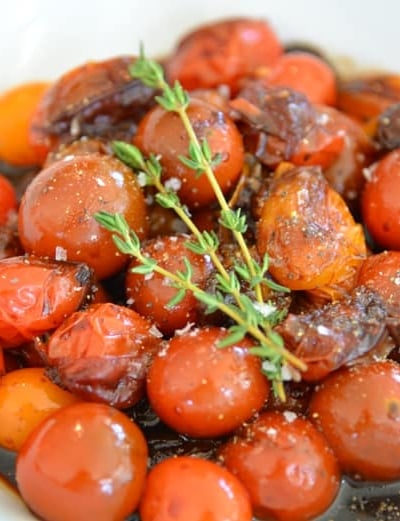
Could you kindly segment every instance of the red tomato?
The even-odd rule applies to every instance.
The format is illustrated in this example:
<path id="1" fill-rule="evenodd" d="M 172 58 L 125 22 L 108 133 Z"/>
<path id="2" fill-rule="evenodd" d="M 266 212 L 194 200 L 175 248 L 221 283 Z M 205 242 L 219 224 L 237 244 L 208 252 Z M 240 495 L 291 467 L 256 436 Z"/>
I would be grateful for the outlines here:
<path id="1" fill-rule="evenodd" d="M 51 414 L 62 407 L 69 405 L 78 401 L 77 397 L 63 389 L 49 380 L 43 368 L 24 368 L 8 373 L 0 379 L 0 445 L 9 449 L 18 451 L 29 435 L 37 425 Z"/>
<path id="2" fill-rule="evenodd" d="M 132 171 L 116 158 L 98 154 L 83 156 L 75 156 L 68 160 L 57 161 L 41 171 L 29 185 L 22 199 L 19 211 L 19 232 L 22 244 L 26 251 L 40 256 L 57 257 L 57 253 L 60 249 L 68 260 L 84 262 L 93 268 L 98 279 L 103 279 L 115 274 L 123 268 L 127 262 L 127 256 L 120 253 L 113 242 L 111 233 L 103 228 L 93 217 L 95 213 L 101 210 L 124 215 L 131 228 L 142 238 L 147 234 L 146 206 L 143 194 Z"/>
<path id="3" fill-rule="evenodd" d="M 15 190 L 13 186 L 8 179 L 4 176 L 0 174 L 0 226 L 6 225 L 10 220 L 12 216 L 16 212 L 17 208 L 17 199 Z"/>
<path id="4" fill-rule="evenodd" d="M 151 360 L 160 344 L 159 334 L 150 322 L 131 309 L 111 303 L 93 305 L 83 311 L 79 311 L 71 315 L 51 336 L 47 348 L 47 356 L 52 376 L 66 388 L 84 399 L 103 402 L 118 408 L 125 408 L 134 405 L 143 395 L 147 370 Z"/>
<path id="5" fill-rule="evenodd" d="M 208 519 L 214 521 L 252 521 L 252 511 L 248 493 L 238 479 L 227 470 L 210 461 L 194 457 L 177 457 L 167 459 L 153 467 L 148 476 L 140 506 L 141 521 L 204 521 Z"/>
<path id="6" fill-rule="evenodd" d="M 166 66 L 167 75 L 171 83 L 178 79 L 186 89 L 190 89 L 214 87 L 223 84 L 228 84 L 232 89 L 236 89 L 240 78 L 248 75 L 259 66 L 270 66 L 282 54 L 282 46 L 275 33 L 267 21 L 242 18 L 237 18 L 214 23 L 198 28 L 183 38 L 178 44 L 176 51 L 168 60 Z"/>
<path id="7" fill-rule="evenodd" d="M 362 217 L 364 222 L 374 241 L 381 247 L 396 250 L 400 250 L 400 200 L 398 196 L 400 188 L 400 149 L 396 149 L 388 154 L 369 169 L 366 182 L 361 200 Z"/>
<path id="8" fill-rule="evenodd" d="M 58 327 L 66 317 L 75 311 L 84 303 L 87 296 L 90 292 L 92 277 L 91 271 L 85 264 L 69 263 L 58 261 L 48 261 L 31 256 L 16 257 L 0 260 L 0 342 L 3 347 L 16 347 Z"/>
<path id="9" fill-rule="evenodd" d="M 255 422 L 245 426 L 241 433 L 223 446 L 221 453 L 222 462 L 244 484 L 250 495 L 255 514 L 262 519 L 275 519 L 281 521 L 307 521 L 324 512 L 333 501 L 339 489 L 340 475 L 336 459 L 324 438 L 308 420 L 298 417 L 293 413 L 266 412 L 262 414 Z"/>
<path id="10" fill-rule="evenodd" d="M 185 332 L 174 337 L 168 341 L 165 349 L 161 350 L 155 358 L 149 370 L 147 382 L 148 397 L 153 408 L 164 422 L 177 431 L 195 437 L 205 437 L 218 436 L 231 432 L 258 411 L 263 405 L 268 396 L 269 386 L 267 379 L 261 374 L 260 360 L 249 353 L 250 341 L 244 340 L 224 348 L 219 348 L 218 343 L 226 337 L 227 333 L 225 329 L 214 327 L 206 327 Z"/>
<path id="11" fill-rule="evenodd" d="M 358 275 L 358 285 L 364 285 L 374 290 L 381 296 L 385 306 L 391 316 L 400 317 L 400 251 L 384 251 L 384 252 L 367 257 L 361 265 Z"/>
<path id="12" fill-rule="evenodd" d="M 133 273 L 129 270 L 137 265 L 137 261 L 132 260 L 129 266 L 126 278 L 126 291 L 128 299 L 128 305 L 141 314 L 150 318 L 165 335 L 172 335 L 176 329 L 181 329 L 188 323 L 192 322 L 197 323 L 201 310 L 199 303 L 192 293 L 187 292 L 182 301 L 171 308 L 167 306 L 170 301 L 177 293 L 177 289 L 171 284 L 162 275 L 155 273 L 150 276 Z M 157 265 L 174 273 L 185 270 L 183 259 L 186 258 L 190 263 L 193 269 L 192 282 L 203 288 L 212 267 L 208 267 L 205 257 L 192 252 L 184 245 L 191 239 L 187 235 L 163 237 L 148 241 L 141 249 L 143 254 L 157 261 Z"/>
<path id="13" fill-rule="evenodd" d="M 138 505 L 145 481 L 147 462 L 147 447 L 145 439 L 138 427 L 124 414 L 106 405 L 86 403 L 79 403 L 64 408 L 55 413 L 42 422 L 28 438 L 18 455 L 16 469 L 16 479 L 20 493 L 30 508 L 43 519 L 54 521 L 123 521 Z"/>
<path id="14" fill-rule="evenodd" d="M 195 171 L 186 166 L 179 160 L 179 156 L 188 156 L 189 144 L 189 137 L 178 114 L 166 111 L 158 106 L 153 109 L 142 119 L 135 137 L 135 143 L 145 155 L 155 154 L 160 156 L 160 161 L 163 168 L 162 177 L 164 181 L 170 183 L 171 189 L 176 190 L 182 202 L 192 208 L 204 207 L 215 201 L 216 197 L 213 189 L 204 173 L 199 176 Z M 199 141 L 206 137 L 213 155 L 221 154 L 222 160 L 214 169 L 215 176 L 222 190 L 225 194 L 233 189 L 242 169 L 244 161 L 243 145 L 241 136 L 232 120 L 216 107 L 198 99 L 193 99 L 188 109 L 188 115 Z"/>
<path id="15" fill-rule="evenodd" d="M 400 434 L 400 365 L 392 361 L 380 361 L 341 370 L 329 376 L 315 391 L 310 403 L 310 415 L 327 439 L 333 449 L 344 472 L 357 479 L 376 481 L 400 479 L 400 446 L 398 441 Z"/>
<path id="16" fill-rule="evenodd" d="M 334 71 L 325 61 L 315 55 L 305 52 L 291 52 L 286 53 L 279 57 L 272 68 L 266 75 L 266 82 L 272 85 L 292 88 L 305 94 L 312 103 L 328 105 L 333 105 L 336 100 L 336 80 Z"/>

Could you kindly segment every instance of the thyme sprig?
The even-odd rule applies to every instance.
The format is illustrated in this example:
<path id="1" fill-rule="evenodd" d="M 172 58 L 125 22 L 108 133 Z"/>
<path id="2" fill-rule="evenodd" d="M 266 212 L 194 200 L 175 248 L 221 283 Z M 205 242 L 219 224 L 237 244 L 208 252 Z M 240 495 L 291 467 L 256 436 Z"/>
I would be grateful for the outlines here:
<path id="1" fill-rule="evenodd" d="M 214 174 L 213 168 L 222 160 L 221 155 L 217 153 L 213 158 L 207 139 L 199 140 L 193 128 L 187 112 L 190 101 L 189 95 L 177 80 L 172 87 L 166 82 L 162 66 L 155 61 L 147 59 L 144 54 L 143 48 L 141 48 L 139 58 L 130 66 L 129 71 L 132 77 L 139 79 L 148 86 L 161 90 L 162 94 L 156 97 L 157 102 L 167 111 L 178 113 L 189 138 L 189 146 L 188 157 L 179 156 L 180 161 L 195 171 L 198 175 L 205 174 L 212 187 L 221 210 L 219 223 L 232 232 L 242 254 L 245 263 L 251 275 L 252 280 L 256 280 L 257 276 L 253 260 L 243 235 L 247 228 L 245 216 L 241 215 L 241 209 L 236 210 L 231 209 Z M 258 302 L 263 303 L 263 294 L 260 282 L 255 282 L 254 287 L 255 295 Z"/>
<path id="2" fill-rule="evenodd" d="M 189 290 L 205 307 L 206 312 L 212 313 L 218 310 L 231 319 L 233 324 L 228 330 L 228 334 L 219 347 L 230 345 L 250 335 L 257 343 L 251 351 L 262 360 L 262 372 L 271 380 L 276 394 L 284 401 L 283 373 L 286 366 L 302 371 L 307 366 L 285 347 L 282 338 L 272 327 L 282 318 L 280 311 L 272 304 L 263 302 L 263 286 L 278 291 L 289 291 L 268 278 L 268 255 L 259 263 L 252 257 L 244 237 L 247 227 L 247 221 L 240 209 L 234 210 L 230 208 L 214 174 L 214 169 L 222 159 L 221 153 L 213 155 L 206 138 L 200 141 L 195 133 L 187 113 L 190 100 L 189 95 L 177 81 L 172 87 L 165 80 L 162 67 L 156 62 L 146 59 L 142 50 L 140 57 L 130 68 L 130 74 L 162 92 L 156 99 L 164 109 L 178 114 L 189 137 L 188 156 L 178 157 L 181 162 L 195 171 L 196 175 L 206 175 L 213 189 L 220 207 L 220 224 L 231 231 L 241 254 L 242 260 L 235 260 L 232 269 L 228 271 L 221 260 L 219 252 L 220 243 L 216 232 L 200 231 L 191 218 L 188 208 L 181 202 L 177 193 L 170 184 L 162 182 L 162 167 L 158 158 L 154 155 L 145 158 L 137 147 L 120 141 L 112 143 L 115 154 L 138 173 L 138 177 L 145 185 L 154 187 L 156 191 L 155 199 L 161 206 L 174 210 L 190 231 L 193 237 L 185 245 L 196 254 L 208 255 L 215 268 L 216 289 L 211 293 L 204 290 L 195 284 L 192 279 L 193 268 L 187 258 L 183 258 L 184 266 L 183 271 L 173 272 L 158 265 L 156 260 L 144 254 L 138 236 L 129 227 L 123 216 L 100 212 L 95 215 L 98 222 L 112 233 L 113 240 L 120 251 L 137 259 L 138 265 L 133 268 L 133 272 L 144 274 L 157 273 L 166 278 L 178 290 L 169 304 L 170 308 L 177 305 Z M 254 294 L 254 299 L 242 291 L 244 283 Z"/>
<path id="3" fill-rule="evenodd" d="M 154 259 L 145 255 L 142 250 L 140 240 L 134 231 L 130 229 L 128 224 L 122 215 L 101 211 L 96 214 L 96 220 L 105 228 L 112 232 L 113 240 L 120 251 L 135 258 L 139 261 L 139 265 L 131 269 L 133 272 L 143 274 L 157 273 L 169 280 L 177 289 L 177 294 L 169 303 L 170 308 L 175 306 L 185 295 L 188 290 L 201 302 L 205 305 L 207 312 L 211 313 L 218 310 L 232 319 L 235 324 L 229 328 L 229 335 L 220 343 L 220 347 L 225 347 L 241 340 L 247 335 L 252 336 L 259 344 L 250 350 L 269 364 L 265 365 L 263 371 L 272 382 L 276 393 L 283 401 L 285 397 L 282 381 L 282 365 L 287 363 L 300 370 L 305 370 L 305 364 L 289 351 L 285 349 L 282 339 L 275 331 L 270 330 L 267 336 L 259 325 L 264 325 L 268 318 L 256 307 L 251 299 L 244 294 L 240 294 L 241 306 L 227 302 L 223 292 L 208 293 L 192 282 L 192 267 L 187 258 L 183 259 L 185 267 L 183 271 L 172 272 L 158 265 Z M 231 272 L 229 283 L 222 282 L 221 289 L 230 294 L 233 286 L 240 290 L 240 283 L 236 276 Z"/>

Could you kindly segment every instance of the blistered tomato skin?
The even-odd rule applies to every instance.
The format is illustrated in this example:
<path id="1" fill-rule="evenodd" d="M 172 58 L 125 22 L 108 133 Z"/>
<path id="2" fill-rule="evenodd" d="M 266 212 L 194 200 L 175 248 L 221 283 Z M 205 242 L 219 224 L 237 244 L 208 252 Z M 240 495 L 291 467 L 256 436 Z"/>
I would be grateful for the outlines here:
<path id="1" fill-rule="evenodd" d="M 180 81 L 184 88 L 191 89 L 215 87 L 222 84 L 228 84 L 234 91 L 238 86 L 240 79 L 250 74 L 259 66 L 270 66 L 282 53 L 282 46 L 272 28 L 266 21 L 252 19 L 238 18 L 223 21 L 201 27 L 189 34 L 180 41 L 175 52 L 167 62 L 166 67 L 167 77 L 172 83 L 176 80 Z"/>
<path id="2" fill-rule="evenodd" d="M 400 188 L 400 150 L 396 149 L 388 154 L 377 163 L 370 168 L 369 172 L 362 196 L 361 200 L 362 216 L 365 224 L 374 241 L 381 247 L 396 250 L 400 250 L 400 201 L 398 196 Z"/>
<path id="3" fill-rule="evenodd" d="M 49 374 L 64 387 L 83 399 L 102 402 L 118 408 L 126 408 L 134 405 L 143 395 L 148 367 L 155 353 L 160 347 L 160 333 L 154 330 L 152 323 L 134 311 L 122 306 L 110 303 L 93 304 L 88 309 L 74 313 L 51 335 L 47 348 L 47 357 L 50 368 Z"/>
<path id="4" fill-rule="evenodd" d="M 340 483 L 340 474 L 336 459 L 324 438 L 308 420 L 298 417 L 293 413 L 266 412 L 252 423 L 245 426 L 239 434 L 223 446 L 220 453 L 221 461 L 231 472 L 239 478 L 249 492 L 255 515 L 260 519 L 272 519 L 282 521 L 309 521 L 325 511 L 336 497 Z"/>
<path id="5" fill-rule="evenodd" d="M 252 511 L 248 493 L 238 479 L 228 471 L 215 463 L 195 457 L 177 457 L 167 459 L 153 467 L 148 476 L 140 507 L 141 521 L 204 521 L 208 519 L 215 521 L 252 521 Z"/>
<path id="6" fill-rule="evenodd" d="M 181 329 L 188 323 L 197 323 L 201 311 L 199 303 L 192 293 L 186 292 L 185 297 L 176 305 L 168 307 L 169 302 L 177 294 L 177 290 L 172 284 L 168 284 L 164 276 L 154 272 L 151 277 L 129 271 L 137 265 L 137 261 L 132 260 L 128 267 L 125 284 L 128 301 L 128 305 L 153 321 L 160 331 L 166 335 L 172 335 L 176 329 Z M 185 245 L 191 238 L 187 235 L 176 235 L 168 237 L 161 237 L 147 242 L 142 248 L 142 254 L 148 256 L 157 261 L 157 265 L 173 273 L 185 271 L 184 257 L 189 260 L 193 271 L 191 279 L 193 283 L 200 287 L 204 287 L 211 270 L 211 266 L 207 266 L 207 262 L 205 257 L 190 251 Z"/>
<path id="7" fill-rule="evenodd" d="M 94 218 L 95 213 L 102 210 L 123 215 L 132 229 L 142 238 L 147 234 L 147 213 L 143 194 L 132 171 L 118 160 L 104 155 L 95 154 L 84 156 L 76 156 L 68 160 L 61 160 L 52 164 L 37 175 L 27 188 L 20 205 L 18 226 L 21 242 L 26 251 L 41 256 L 56 257 L 62 255 L 71 261 L 86 262 L 94 271 L 99 280 L 115 274 L 123 268 L 127 261 L 127 256 L 120 253 L 114 243 L 110 232 L 104 229 Z"/>
<path id="8" fill-rule="evenodd" d="M 189 137 L 178 114 L 166 111 L 158 106 L 150 111 L 141 121 L 134 142 L 146 157 L 152 153 L 160 156 L 160 162 L 163 168 L 162 175 L 163 181 L 169 183 L 172 190 L 176 190 L 182 202 L 192 209 L 204 207 L 216 201 L 215 193 L 205 174 L 199 175 L 180 161 L 179 156 L 187 157 L 189 148 Z M 222 191 L 226 194 L 233 189 L 242 169 L 244 160 L 244 154 L 242 138 L 233 121 L 215 106 L 198 99 L 193 99 L 187 111 L 190 121 L 199 140 L 207 139 L 213 156 L 221 153 L 221 160 L 213 170 Z"/>
<path id="9" fill-rule="evenodd" d="M 24 368 L 12 371 L 0 378 L 0 445 L 11 450 L 18 451 L 34 428 L 48 416 L 62 407 L 69 405 L 78 401 L 77 397 L 61 388 L 49 380 L 45 373 L 45 368 Z"/>
<path id="10" fill-rule="evenodd" d="M 400 366 L 394 361 L 381 361 L 356 366 L 338 371 L 323 381 L 312 396 L 310 404 L 310 416 L 325 436 L 336 455 L 343 471 L 356 479 L 375 481 L 393 480 L 400 478 L 400 447 L 398 442 L 400 434 Z"/>
<path id="11" fill-rule="evenodd" d="M 135 56 L 117 56 L 102 61 L 85 63 L 68 71 L 55 81 L 40 100 L 32 118 L 29 135 L 31 145 L 34 149 L 41 165 L 45 161 L 47 154 L 63 143 L 70 143 L 82 136 L 91 137 L 101 137 L 107 140 L 118 139 L 130 140 L 136 129 L 136 124 L 154 103 L 154 90 L 146 86 L 139 80 L 131 78 L 128 67 L 135 61 Z"/>
<path id="12" fill-rule="evenodd" d="M 29 342 L 36 336 L 41 335 L 58 327 L 64 319 L 79 308 L 90 293 L 92 278 L 92 272 L 85 264 L 56 261 L 47 261 L 30 255 L 8 258 L 0 261 L 0 342 L 3 348 L 16 347 L 25 342 Z"/>
<path id="13" fill-rule="evenodd" d="M 319 168 L 315 167 L 298 167 L 276 174 L 262 208 L 258 225 L 257 245 L 260 255 L 268 254 L 270 258 L 270 272 L 278 282 L 293 290 L 308 290 L 314 295 L 327 299 L 333 299 L 341 296 L 354 287 L 359 266 L 366 255 L 366 246 L 362 227 L 355 222 L 342 197 L 330 187 Z"/>
<path id="14" fill-rule="evenodd" d="M 248 352 L 252 345 L 250 341 L 244 340 L 228 347 L 220 348 L 217 344 L 228 335 L 226 330 L 214 327 L 207 327 L 192 330 L 173 337 L 154 359 L 147 376 L 147 388 L 150 404 L 162 420 L 176 431 L 195 437 L 221 436 L 234 430 L 260 410 L 268 396 L 270 384 L 260 371 L 260 360 Z"/>
<path id="15" fill-rule="evenodd" d="M 148 451 L 144 436 L 135 423 L 122 413 L 106 405 L 89 403 L 79 403 L 64 408 L 52 415 L 39 425 L 28 438 L 18 455 L 16 470 L 16 478 L 19 490 L 24 500 L 35 513 L 46 521 L 122 521 L 137 508 L 145 481 Z"/>

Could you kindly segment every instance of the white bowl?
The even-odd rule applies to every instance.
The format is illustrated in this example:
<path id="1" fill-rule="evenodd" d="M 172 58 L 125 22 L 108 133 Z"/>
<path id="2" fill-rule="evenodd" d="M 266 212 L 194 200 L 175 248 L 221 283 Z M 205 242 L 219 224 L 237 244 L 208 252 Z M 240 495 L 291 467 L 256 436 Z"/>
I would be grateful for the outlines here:
<path id="1" fill-rule="evenodd" d="M 1 8 L 0 59 L 2 70 L 0 77 L 0 91 L 27 80 L 51 80 L 67 70 L 88 60 L 101 59 L 120 54 L 134 54 L 142 41 L 148 55 L 162 55 L 171 50 L 178 37 L 200 23 L 234 15 L 244 15 L 269 19 L 283 42 L 300 41 L 316 45 L 342 64 L 349 61 L 366 70 L 373 69 L 400 71 L 400 55 L 398 47 L 398 27 L 400 16 L 400 2 L 396 0 L 332 0 L 325 2 L 318 0 L 295 1 L 291 0 L 167 0 L 69 0 L 63 3 L 52 0 L 14 0 Z M 26 521 L 36 519 L 5 488 L 0 486 L 0 521 Z"/>

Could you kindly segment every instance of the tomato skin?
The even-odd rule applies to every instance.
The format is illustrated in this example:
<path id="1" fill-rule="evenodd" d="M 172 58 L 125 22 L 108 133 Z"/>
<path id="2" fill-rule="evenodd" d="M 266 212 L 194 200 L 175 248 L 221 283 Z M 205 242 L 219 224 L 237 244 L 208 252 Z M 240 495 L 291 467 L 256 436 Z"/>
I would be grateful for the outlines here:
<path id="1" fill-rule="evenodd" d="M 4 259 L 0 261 L 0 342 L 3 347 L 17 347 L 23 343 L 31 341 L 34 337 L 45 333 L 58 327 L 64 319 L 79 308 L 84 302 L 90 291 L 92 278 L 92 271 L 83 263 L 68 263 L 60 261 L 48 261 L 32 256 L 21 256 Z"/>
<path id="2" fill-rule="evenodd" d="M 398 443 L 400 432 L 400 365 L 392 361 L 379 361 L 343 369 L 331 375 L 315 390 L 310 403 L 310 416 L 325 436 L 335 453 L 343 472 L 357 479 L 376 481 L 394 480 L 400 478 L 400 448 Z"/>
<path id="3" fill-rule="evenodd" d="M 374 291 L 361 287 L 340 299 L 319 307 L 310 311 L 297 314 L 289 313 L 276 329 L 281 335 L 287 348 L 306 364 L 307 368 L 302 374 L 302 380 L 309 382 L 315 382 L 323 379 L 330 373 L 342 366 L 356 362 L 359 357 L 372 354 L 386 336 L 386 326 L 387 312 L 385 303 Z"/>
<path id="4" fill-rule="evenodd" d="M 191 90 L 199 88 L 206 88 L 215 87 L 222 84 L 227 84 L 234 90 L 238 87 L 238 83 L 241 78 L 248 75 L 259 66 L 269 66 L 282 54 L 282 47 L 276 34 L 266 21 L 242 18 L 237 18 L 209 24 L 199 28 L 182 38 L 178 45 L 176 50 L 166 63 L 166 73 L 170 82 L 180 81 L 184 88 Z"/>
<path id="5" fill-rule="evenodd" d="M 339 110 L 362 122 L 367 122 L 372 118 L 376 117 L 389 106 L 400 101 L 400 76 L 391 74 L 377 74 L 341 82 L 339 88 L 337 103 Z"/>
<path id="6" fill-rule="evenodd" d="M 400 267 L 400 252 L 396 251 L 384 251 L 380 253 L 368 256 L 363 262 L 360 268 L 357 281 L 358 285 L 364 285 L 374 290 L 381 296 L 390 315 L 396 317 L 400 317 L 400 287 L 399 283 Z"/>
<path id="7" fill-rule="evenodd" d="M 388 154 L 369 169 L 369 174 L 361 198 L 361 208 L 363 220 L 374 241 L 380 246 L 387 249 L 400 250 L 400 205 L 398 196 L 398 192 L 400 188 L 400 149 L 396 149 Z"/>
<path id="8" fill-rule="evenodd" d="M 160 351 L 153 361 L 147 377 L 147 390 L 150 404 L 164 422 L 178 432 L 194 437 L 205 437 L 220 436 L 232 431 L 248 419 L 262 407 L 269 394 L 269 383 L 260 371 L 260 360 L 248 352 L 251 342 L 245 339 L 231 346 L 220 348 L 216 345 L 228 334 L 223 328 L 205 327 L 182 333 L 169 340 L 165 348 Z"/>
<path id="9" fill-rule="evenodd" d="M 144 238 L 147 232 L 147 213 L 143 194 L 132 171 L 117 159 L 99 154 L 75 156 L 68 160 L 57 161 L 41 171 L 30 183 L 21 201 L 18 226 L 21 242 L 26 251 L 41 256 L 55 258 L 58 248 L 65 250 L 67 260 L 87 263 L 94 271 L 99 280 L 109 277 L 122 269 L 128 261 L 127 256 L 120 254 L 112 239 L 111 233 L 103 228 L 92 215 L 101 210 L 124 215 L 129 225 L 138 234 L 139 238 Z M 60 204 L 65 210 L 60 212 Z"/>
<path id="10" fill-rule="evenodd" d="M 318 167 L 296 167 L 275 175 L 262 208 L 258 224 L 257 247 L 261 256 L 267 253 L 270 257 L 270 273 L 280 283 L 294 290 L 307 290 L 314 295 L 326 299 L 333 299 L 342 295 L 354 287 L 358 269 L 366 252 L 365 238 L 361 226 L 355 222 L 349 210 L 341 196 L 331 188 Z"/>
<path id="11" fill-rule="evenodd" d="M 13 165 L 20 166 L 30 166 L 38 164 L 38 160 L 36 152 L 29 139 L 29 130 L 32 117 L 43 95 L 49 87 L 50 83 L 40 82 L 28 83 L 19 85 L 7 91 L 0 95 L 0 159 Z"/>
<path id="12" fill-rule="evenodd" d="M 122 413 L 106 405 L 89 403 L 78 403 L 61 409 L 42 422 L 30 435 L 18 454 L 16 469 L 16 479 L 20 493 L 30 508 L 43 519 L 54 521 L 123 521 L 138 505 L 144 484 L 146 473 L 148 449 L 145 439 L 139 428 Z"/>
<path id="13" fill-rule="evenodd" d="M 222 447 L 220 454 L 221 460 L 228 469 L 239 478 L 249 492 L 255 515 L 261 519 L 275 519 L 281 521 L 307 521 L 324 512 L 334 499 L 339 489 L 340 481 L 340 474 L 335 456 L 323 437 L 308 420 L 298 417 L 293 413 L 265 412 L 252 423 L 245 426 L 242 432 Z"/>
<path id="14" fill-rule="evenodd" d="M 59 387 L 48 379 L 43 368 L 25 368 L 13 371 L 0 378 L 0 445 L 11 450 L 18 451 L 29 435 L 38 424 L 51 414 L 62 407 L 69 405 L 78 401 L 77 397 Z"/>
<path id="15" fill-rule="evenodd" d="M 50 375 L 64 387 L 83 399 L 102 402 L 118 408 L 126 408 L 132 406 L 142 397 L 145 385 L 145 380 L 149 364 L 160 345 L 159 333 L 154 333 L 152 323 L 134 311 L 122 306 L 110 303 L 91 305 L 88 309 L 74 313 L 51 335 L 47 348 L 47 357 L 50 368 Z"/>
<path id="16" fill-rule="evenodd" d="M 17 209 L 17 199 L 15 190 L 13 186 L 8 179 L 4 176 L 0 174 L 0 226 L 6 225 L 9 221 L 13 213 L 15 213 Z"/>
<path id="17" fill-rule="evenodd" d="M 29 134 L 30 142 L 41 164 L 45 161 L 47 154 L 63 143 L 70 143 L 81 136 L 92 137 L 102 137 L 109 141 L 116 139 L 130 140 L 136 128 L 136 124 L 154 103 L 154 89 L 146 86 L 140 81 L 132 78 L 129 73 L 129 67 L 135 60 L 135 56 L 117 56 L 109 59 L 84 63 L 66 72 L 56 80 L 42 97 L 32 117 Z"/>
<path id="18" fill-rule="evenodd" d="M 203 521 L 208 518 L 217 521 L 252 521 L 252 511 L 248 493 L 238 479 L 228 471 L 215 463 L 195 457 L 182 457 L 167 458 L 158 464 L 149 472 L 140 506 L 141 521 Z"/>
<path id="19" fill-rule="evenodd" d="M 336 78 L 333 70 L 325 61 L 313 54 L 304 52 L 291 52 L 286 53 L 279 57 L 270 71 L 266 76 L 266 82 L 271 85 L 289 87 L 301 92 L 307 96 L 309 100 L 313 103 L 328 105 L 334 105 L 336 100 Z"/>
<path id="20" fill-rule="evenodd" d="M 201 310 L 198 302 L 192 293 L 187 292 L 182 301 L 171 308 L 167 306 L 170 301 L 177 293 L 177 289 L 167 283 L 164 276 L 155 273 L 150 277 L 129 271 L 137 265 L 137 261 L 132 260 L 128 267 L 125 283 L 129 306 L 153 321 L 160 331 L 167 335 L 172 335 L 176 329 L 181 329 L 188 323 L 197 323 Z M 186 269 L 182 258 L 187 258 L 193 269 L 192 282 L 200 287 L 204 286 L 211 269 L 207 264 L 205 257 L 192 252 L 184 245 L 191 238 L 187 235 L 176 235 L 168 237 L 162 237 L 147 242 L 142 249 L 142 254 L 156 260 L 158 265 L 174 273 Z"/>
<path id="21" fill-rule="evenodd" d="M 182 164 L 179 160 L 179 156 L 187 156 L 189 148 L 189 138 L 178 114 L 166 111 L 161 107 L 157 106 L 148 113 L 140 122 L 134 141 L 136 145 L 147 156 L 151 154 L 160 155 L 160 162 L 163 168 L 162 175 L 163 181 L 176 182 L 177 186 L 177 192 L 182 202 L 192 209 L 204 207 L 214 202 L 216 198 L 214 191 L 205 174 L 197 175 L 195 171 Z M 223 159 L 214 169 L 215 176 L 222 190 L 225 194 L 233 189 L 243 167 L 244 157 L 242 138 L 233 121 L 216 107 L 199 99 L 192 99 L 187 111 L 190 120 L 200 141 L 206 137 L 213 155 L 220 153 Z"/>

